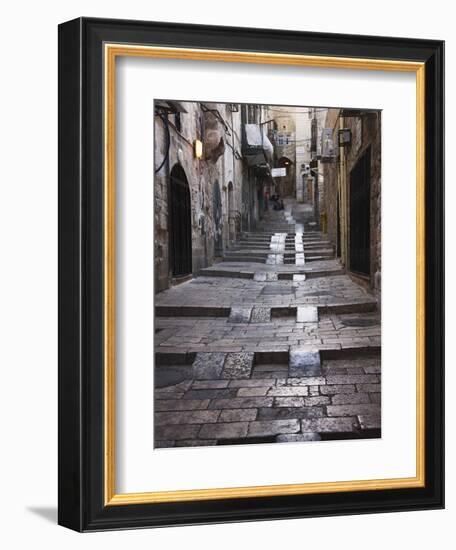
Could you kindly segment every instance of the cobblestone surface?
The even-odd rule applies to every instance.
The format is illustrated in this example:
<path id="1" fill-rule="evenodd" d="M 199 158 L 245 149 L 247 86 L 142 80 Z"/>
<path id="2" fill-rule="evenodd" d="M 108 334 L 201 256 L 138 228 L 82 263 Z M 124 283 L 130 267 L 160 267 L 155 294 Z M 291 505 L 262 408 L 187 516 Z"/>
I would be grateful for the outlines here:
<path id="1" fill-rule="evenodd" d="M 156 357 L 154 405 L 154 442 L 156 448 L 266 442 L 293 443 L 342 438 L 379 437 L 381 425 L 380 315 L 374 297 L 345 274 L 337 260 L 331 257 L 330 243 L 319 232 L 294 232 L 299 223 L 290 218 L 287 224 L 279 221 L 269 230 L 245 235 L 223 261 L 204 270 L 200 276 L 156 295 L 155 342 Z M 237 262 L 236 255 L 244 259 Z M 277 263 L 278 256 L 284 263 Z"/>

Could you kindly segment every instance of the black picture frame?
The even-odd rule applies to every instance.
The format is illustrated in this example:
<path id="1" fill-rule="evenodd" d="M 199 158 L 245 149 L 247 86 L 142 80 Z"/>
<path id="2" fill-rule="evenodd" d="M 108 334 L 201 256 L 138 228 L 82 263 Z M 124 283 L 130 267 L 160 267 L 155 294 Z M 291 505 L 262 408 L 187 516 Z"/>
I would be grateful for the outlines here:
<path id="1" fill-rule="evenodd" d="M 103 19 L 79 18 L 59 25 L 59 385 L 59 505 L 58 524 L 79 531 L 89 531 L 194 524 L 432 509 L 444 506 L 444 107 L 444 42 L 435 40 L 366 36 Z M 106 506 L 104 497 L 103 296 L 103 61 L 103 45 L 107 42 L 306 55 L 417 61 L 425 64 L 425 247 L 425 486 L 421 488 L 392 489 L 198 501 Z"/>

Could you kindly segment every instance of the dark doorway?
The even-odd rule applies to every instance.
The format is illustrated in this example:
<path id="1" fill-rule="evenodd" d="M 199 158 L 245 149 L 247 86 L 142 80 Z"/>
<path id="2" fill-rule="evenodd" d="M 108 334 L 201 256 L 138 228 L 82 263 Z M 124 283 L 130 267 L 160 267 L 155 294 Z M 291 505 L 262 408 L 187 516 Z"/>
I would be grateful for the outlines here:
<path id="1" fill-rule="evenodd" d="M 350 174 L 350 243 L 350 270 L 365 275 L 370 275 L 370 199 L 371 185 L 370 164 L 371 150 L 369 147 L 352 170 Z"/>
<path id="2" fill-rule="evenodd" d="M 214 228 L 214 256 L 221 256 L 223 253 L 223 246 L 222 223 L 222 205 L 221 194 L 219 184 L 217 180 L 215 180 L 213 188 L 213 206 Z"/>
<path id="3" fill-rule="evenodd" d="M 191 225 L 191 205 L 190 192 L 187 178 L 183 169 L 180 165 L 176 164 L 173 168 L 170 175 L 170 210 L 171 214 L 170 218 L 170 253 L 172 269 L 172 276 L 179 277 L 192 273 L 192 248 Z"/>

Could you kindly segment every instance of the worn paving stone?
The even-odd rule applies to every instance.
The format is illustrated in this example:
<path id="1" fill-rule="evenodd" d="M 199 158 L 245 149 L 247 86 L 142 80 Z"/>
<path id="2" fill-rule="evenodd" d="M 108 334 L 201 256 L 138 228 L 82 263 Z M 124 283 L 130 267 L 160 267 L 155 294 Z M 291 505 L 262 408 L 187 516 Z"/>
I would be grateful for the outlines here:
<path id="1" fill-rule="evenodd" d="M 209 407 L 211 409 L 229 409 L 248 408 L 252 408 L 267 407 L 272 406 L 273 402 L 273 397 L 246 397 L 244 398 L 220 399 L 215 399 L 210 402 Z"/>
<path id="2" fill-rule="evenodd" d="M 251 421 L 256 419 L 258 410 L 256 409 L 225 409 L 224 411 L 223 409 L 219 418 L 219 422 L 238 422 Z"/>
<path id="3" fill-rule="evenodd" d="M 192 365 L 193 369 L 193 378 L 201 380 L 206 379 L 212 379 L 219 378 L 223 368 L 226 356 L 226 353 L 216 352 L 207 353 L 201 352 L 196 354 L 196 358 Z"/>
<path id="4" fill-rule="evenodd" d="M 258 415 L 257 420 L 271 420 L 292 419 L 315 418 L 325 417 L 323 408 L 313 407 L 302 407 L 283 407 L 261 408 L 258 411 Z"/>
<path id="5" fill-rule="evenodd" d="M 216 422 L 220 414 L 220 410 L 192 410 L 194 411 L 176 412 L 156 412 L 154 418 L 155 425 L 158 426 L 178 424 L 200 424 Z"/>
<path id="6" fill-rule="evenodd" d="M 289 420 L 254 421 L 250 422 L 249 425 L 248 432 L 249 436 L 265 436 L 276 435 L 286 433 L 295 433 L 300 431 L 300 422 L 296 419 L 291 419 Z"/>
<path id="7" fill-rule="evenodd" d="M 263 288 L 261 295 L 266 296 L 286 296 L 294 294 L 294 289 L 292 286 L 272 285 L 268 285 Z"/>
<path id="8" fill-rule="evenodd" d="M 298 306 L 297 311 L 297 322 L 304 323 L 318 323 L 318 308 L 314 306 Z"/>
<path id="9" fill-rule="evenodd" d="M 330 398 L 326 396 L 308 396 L 310 397 L 305 397 L 303 398 L 305 407 L 306 406 L 317 406 L 326 405 L 330 403 Z"/>
<path id="10" fill-rule="evenodd" d="M 356 391 L 354 385 L 342 385 L 338 384 L 340 385 L 331 385 L 319 386 L 319 390 L 321 394 L 326 395 L 333 395 L 341 393 L 353 393 Z"/>
<path id="11" fill-rule="evenodd" d="M 245 379 L 249 378 L 252 370 L 254 356 L 254 352 L 240 352 L 236 353 L 227 353 L 225 362 L 221 377 L 225 379 Z"/>
<path id="12" fill-rule="evenodd" d="M 289 356 L 289 378 L 308 376 L 321 374 L 321 368 L 320 355 L 318 351 L 309 351 L 296 348 L 291 348 Z"/>
<path id="13" fill-rule="evenodd" d="M 370 400 L 373 404 L 374 403 L 380 404 L 381 402 L 381 393 L 371 393 L 369 394 Z"/>
<path id="14" fill-rule="evenodd" d="M 358 384 L 356 385 L 358 392 L 362 392 L 377 393 L 381 392 L 381 386 L 378 382 L 374 384 Z"/>
<path id="15" fill-rule="evenodd" d="M 252 309 L 251 307 L 239 307 L 231 307 L 230 314 L 228 320 L 229 323 L 249 323 Z"/>
<path id="16" fill-rule="evenodd" d="M 181 424 L 177 425 L 157 426 L 154 428 L 155 436 L 155 440 L 173 440 L 192 439 L 196 438 L 197 434 L 200 429 L 201 425 L 195 424 Z"/>
<path id="17" fill-rule="evenodd" d="M 366 374 L 380 374 L 381 372 L 381 366 L 379 365 L 374 365 L 370 366 L 364 366 L 363 369 Z"/>
<path id="18" fill-rule="evenodd" d="M 304 405 L 304 398 L 302 397 L 276 397 L 274 401 L 274 406 L 277 407 L 303 407 Z"/>
<path id="19" fill-rule="evenodd" d="M 252 310 L 250 321 L 252 323 L 263 323 L 270 322 L 271 318 L 271 310 L 270 308 L 262 307 L 254 307 Z"/>
<path id="20" fill-rule="evenodd" d="M 330 432 L 337 433 L 347 433 L 355 431 L 358 429 L 359 425 L 356 417 L 341 417 L 339 418 L 328 418 L 306 419 L 301 419 L 301 428 L 303 433 L 308 432 L 326 433 Z"/>
<path id="21" fill-rule="evenodd" d="M 267 386 L 272 387 L 276 385 L 276 378 L 264 378 L 265 373 L 261 373 L 263 374 L 263 378 L 253 379 L 241 379 L 231 380 L 229 384 L 229 388 L 253 387 L 265 387 Z"/>
<path id="22" fill-rule="evenodd" d="M 377 375 L 327 375 L 327 384 L 335 384 L 333 385 L 342 384 L 357 384 L 374 383 L 378 383 L 378 379 Z"/>
<path id="23" fill-rule="evenodd" d="M 370 403 L 369 395 L 366 393 L 349 393 L 345 394 L 337 394 L 332 397 L 332 405 L 358 404 L 363 404 Z"/>
<path id="24" fill-rule="evenodd" d="M 298 386 L 318 386 L 326 384 L 326 378 L 322 376 L 312 377 L 292 378 L 288 378 L 283 382 L 277 382 L 277 385 Z"/>
<path id="25" fill-rule="evenodd" d="M 313 433 L 309 432 L 304 434 L 281 434 L 276 437 L 276 442 L 281 443 L 298 442 L 317 441 L 321 441 L 321 436 L 317 433 Z"/>
<path id="26" fill-rule="evenodd" d="M 223 398 L 223 399 L 236 397 L 237 395 L 237 389 L 235 388 L 224 388 L 226 389 L 222 389 L 218 390 L 218 393 L 217 398 Z"/>
<path id="27" fill-rule="evenodd" d="M 207 409 L 210 402 L 209 399 L 199 400 L 186 400 L 182 399 L 180 400 L 169 400 L 155 399 L 155 411 L 181 411 L 186 410 Z"/>
<path id="28" fill-rule="evenodd" d="M 157 399 L 178 400 L 184 397 L 185 393 L 183 392 L 177 393 L 179 392 L 171 392 L 163 393 L 155 391 L 154 394 L 155 398 Z"/>
<path id="29" fill-rule="evenodd" d="M 163 387 L 167 387 L 171 385 L 176 385 L 186 380 L 192 379 L 193 373 L 191 365 L 180 365 L 176 366 L 171 365 L 155 367 L 154 376 L 154 384 L 156 389 L 162 389 Z"/>
<path id="30" fill-rule="evenodd" d="M 327 413 L 329 417 L 336 416 L 340 417 L 343 416 L 366 415 L 379 414 L 380 409 L 378 405 L 370 403 L 370 404 L 343 405 L 333 405 L 327 406 Z"/>
<path id="31" fill-rule="evenodd" d="M 240 397 L 249 397 L 264 396 L 268 393 L 269 389 L 269 387 L 249 387 L 245 388 L 239 388 L 237 391 L 237 396 Z"/>
<path id="32" fill-rule="evenodd" d="M 361 429 L 365 430 L 370 429 L 377 429 L 381 428 L 381 418 L 380 414 L 376 414 L 374 415 L 358 415 L 359 422 L 361 427 Z"/>
<path id="33" fill-rule="evenodd" d="M 195 390 L 206 389 L 220 389 L 227 388 L 230 380 L 194 380 L 191 388 Z"/>
<path id="34" fill-rule="evenodd" d="M 199 390 L 191 390 L 187 391 L 183 397 L 184 400 L 191 399 L 210 399 L 218 397 L 220 390 L 216 389 L 203 389 Z"/>
<path id="35" fill-rule="evenodd" d="M 267 375 L 276 379 L 280 378 L 284 375 L 283 371 L 280 371 L 260 372 L 253 370 L 252 377 L 252 379 L 260 379 Z"/>
<path id="36" fill-rule="evenodd" d="M 246 437 L 248 430 L 249 422 L 233 422 L 229 423 L 206 424 L 202 426 L 198 434 L 199 438 L 219 439 L 230 438 L 239 438 Z"/>
<path id="37" fill-rule="evenodd" d="M 270 389 L 267 395 L 276 397 L 281 396 L 308 396 L 308 390 L 307 386 L 278 386 Z"/>

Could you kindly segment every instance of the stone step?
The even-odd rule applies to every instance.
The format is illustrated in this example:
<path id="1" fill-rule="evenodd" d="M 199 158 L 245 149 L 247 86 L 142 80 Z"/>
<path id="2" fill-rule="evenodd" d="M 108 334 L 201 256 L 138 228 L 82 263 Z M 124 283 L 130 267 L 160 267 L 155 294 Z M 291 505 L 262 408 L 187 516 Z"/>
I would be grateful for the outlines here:
<path id="1" fill-rule="evenodd" d="M 318 255 L 306 254 L 306 262 L 311 262 L 322 261 L 335 258 L 334 257 L 334 253 L 332 254 L 322 255 Z"/>
<path id="2" fill-rule="evenodd" d="M 223 261 L 226 262 L 244 262 L 259 263 L 264 264 L 266 255 L 257 256 L 239 255 L 237 256 L 224 256 Z"/>
<path id="3" fill-rule="evenodd" d="M 295 271 L 276 272 L 278 280 L 293 280 L 294 275 L 298 275 L 305 274 L 306 278 L 315 278 L 331 276 L 339 276 L 344 274 L 345 272 L 342 268 L 338 268 L 325 270 L 319 270 L 305 271 L 306 268 Z M 218 268 L 205 268 L 201 270 L 198 275 L 208 277 L 225 277 L 230 278 L 253 279 L 256 271 L 245 271 L 243 270 L 239 271 L 224 269 L 221 264 Z"/>
<path id="4" fill-rule="evenodd" d="M 375 312 L 378 304 L 374 301 L 331 304 L 326 305 L 314 304 L 298 304 L 291 306 L 272 307 L 260 304 L 258 300 L 247 305 L 217 306 L 195 305 L 170 306 L 163 305 L 155 306 L 155 316 L 160 317 L 205 317 L 209 318 L 216 317 L 228 317 L 228 323 L 251 323 L 252 310 L 259 310 L 254 315 L 254 322 L 266 322 L 266 318 L 294 317 L 299 322 L 317 322 L 319 314 L 328 313 L 342 314 Z M 269 314 L 265 312 L 269 309 Z M 318 295 L 312 297 L 318 298 Z"/>
<path id="5" fill-rule="evenodd" d="M 322 369 L 334 376 L 338 375 L 335 368 L 337 364 L 336 361 L 369 360 L 377 361 L 376 365 L 380 366 L 381 354 L 381 346 L 361 347 L 332 348 L 314 349 L 312 353 L 318 352 L 320 359 L 320 365 Z M 278 351 L 274 349 L 269 350 L 266 348 L 260 351 L 248 352 L 252 354 L 252 364 L 254 369 L 257 365 L 280 365 L 276 370 L 284 370 L 284 365 L 289 365 L 290 361 L 291 351 L 309 351 L 309 349 L 303 347 L 295 346 L 291 349 L 286 351 Z M 180 368 L 193 364 L 198 354 L 212 353 L 214 352 L 194 352 L 162 350 L 155 352 L 155 366 L 161 368 L 175 367 Z M 367 372 L 378 372 L 380 369 L 367 368 Z M 346 366 L 337 368 L 347 368 L 347 364 Z"/>

